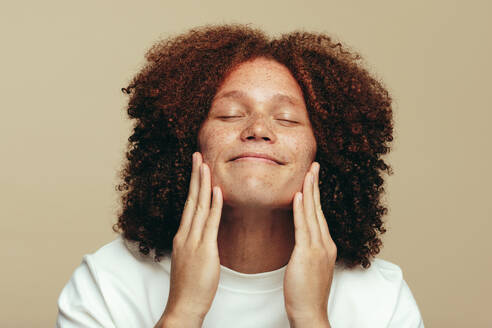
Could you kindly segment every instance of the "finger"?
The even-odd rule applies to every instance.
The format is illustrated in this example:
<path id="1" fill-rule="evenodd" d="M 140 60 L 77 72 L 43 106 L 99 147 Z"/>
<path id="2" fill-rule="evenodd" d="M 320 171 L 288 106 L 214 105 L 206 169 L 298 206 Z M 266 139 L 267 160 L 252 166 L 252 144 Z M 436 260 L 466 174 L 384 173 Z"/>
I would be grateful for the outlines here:
<path id="1" fill-rule="evenodd" d="M 188 196 L 184 206 L 184 208 L 179 228 L 177 233 L 182 233 L 186 237 L 188 234 L 194 213 L 195 213 L 196 205 L 198 198 L 200 187 L 200 183 L 201 179 L 199 170 L 202 160 L 199 152 L 195 152 L 193 155 L 192 168 L 192 172 L 190 180 Z"/>
<path id="2" fill-rule="evenodd" d="M 323 213 L 320 198 L 319 181 L 319 177 L 320 165 L 321 164 L 317 163 L 315 169 L 314 197 L 315 206 L 319 223 L 322 239 L 326 243 L 332 240 L 331 235 L 329 229 L 326 219 Z"/>
<path id="3" fill-rule="evenodd" d="M 306 175 L 303 188 L 303 203 L 305 218 L 307 225 L 309 229 L 311 243 L 315 245 L 321 241 L 321 234 L 318 221 L 317 216 L 314 205 L 314 193 L 313 195 L 314 178 L 311 169 Z"/>
<path id="4" fill-rule="evenodd" d="M 304 213 L 302 199 L 303 194 L 300 192 L 296 192 L 293 203 L 293 211 L 295 230 L 295 245 L 308 245 L 310 241 L 309 238 L 308 228 L 307 228 L 304 217 Z"/>
<path id="5" fill-rule="evenodd" d="M 201 179 L 200 187 L 198 199 L 196 210 L 193 217 L 189 235 L 188 238 L 190 237 L 199 239 L 202 237 L 202 233 L 205 222 L 209 214 L 210 209 L 211 191 L 211 183 L 209 167 L 206 163 L 202 163 L 201 169 L 200 173 L 202 178 Z"/>
<path id="6" fill-rule="evenodd" d="M 219 228 L 222 211 L 222 207 L 223 203 L 222 193 L 220 187 L 216 186 L 213 189 L 212 205 L 209 216 L 206 221 L 205 227 L 203 233 L 203 240 L 215 243 L 217 243 L 218 230 Z"/>

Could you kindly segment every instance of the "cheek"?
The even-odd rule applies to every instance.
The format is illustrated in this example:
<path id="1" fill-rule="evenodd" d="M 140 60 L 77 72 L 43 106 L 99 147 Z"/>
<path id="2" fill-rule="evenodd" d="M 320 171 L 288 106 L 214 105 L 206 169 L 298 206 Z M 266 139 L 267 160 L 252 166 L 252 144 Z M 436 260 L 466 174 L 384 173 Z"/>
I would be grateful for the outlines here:
<path id="1" fill-rule="evenodd" d="M 316 155 L 316 142 L 314 136 L 307 133 L 300 133 L 297 135 L 293 135 L 288 138 L 286 144 L 291 147 L 291 151 L 295 159 L 298 163 L 302 165 L 304 163 L 308 168 L 314 160 Z"/>
<path id="2" fill-rule="evenodd" d="M 208 128 L 204 128 L 199 137 L 199 150 L 201 153 L 205 162 L 208 164 L 213 164 L 213 163 L 222 151 L 228 149 L 227 144 L 229 144 L 232 138 L 232 134 L 225 129 L 209 127 Z"/>

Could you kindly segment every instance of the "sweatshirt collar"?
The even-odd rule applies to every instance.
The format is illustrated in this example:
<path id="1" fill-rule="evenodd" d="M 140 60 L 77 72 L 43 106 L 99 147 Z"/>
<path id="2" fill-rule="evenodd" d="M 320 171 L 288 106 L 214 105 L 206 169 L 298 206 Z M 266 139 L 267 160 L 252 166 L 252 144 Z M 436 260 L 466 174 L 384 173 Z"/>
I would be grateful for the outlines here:
<path id="1" fill-rule="evenodd" d="M 283 288 L 283 283 L 286 265 L 278 269 L 272 271 L 250 274 L 242 273 L 231 269 L 220 264 L 220 273 L 219 288 L 249 293 L 267 292 L 277 290 Z"/>

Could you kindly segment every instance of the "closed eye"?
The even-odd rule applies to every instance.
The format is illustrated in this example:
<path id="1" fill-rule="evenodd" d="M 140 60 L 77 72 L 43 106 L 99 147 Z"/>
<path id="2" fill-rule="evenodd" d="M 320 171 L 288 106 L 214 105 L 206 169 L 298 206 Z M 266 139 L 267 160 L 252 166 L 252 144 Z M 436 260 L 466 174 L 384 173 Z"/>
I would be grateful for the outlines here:
<path id="1" fill-rule="evenodd" d="M 280 121 L 292 124 L 298 124 L 299 122 L 283 119 L 277 119 Z M 234 118 L 239 118 L 243 116 L 221 116 L 217 118 L 225 119 Z"/>

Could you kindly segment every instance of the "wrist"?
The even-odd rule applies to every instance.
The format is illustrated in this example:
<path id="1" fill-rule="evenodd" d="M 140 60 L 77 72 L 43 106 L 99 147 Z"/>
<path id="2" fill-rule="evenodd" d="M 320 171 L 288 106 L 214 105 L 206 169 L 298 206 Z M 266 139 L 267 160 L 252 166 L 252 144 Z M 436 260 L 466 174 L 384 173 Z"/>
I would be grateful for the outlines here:
<path id="1" fill-rule="evenodd" d="M 191 315 L 186 315 L 175 312 L 168 311 L 168 312 L 165 311 L 160 321 L 159 320 L 160 325 L 157 326 L 160 328 L 182 328 L 180 327 L 187 328 L 198 328 L 202 327 L 204 317 Z"/>
<path id="2" fill-rule="evenodd" d="M 306 327 L 319 328 L 331 328 L 327 315 L 325 316 L 313 316 L 302 318 L 293 318 L 289 317 L 290 328 L 302 328 Z"/>

